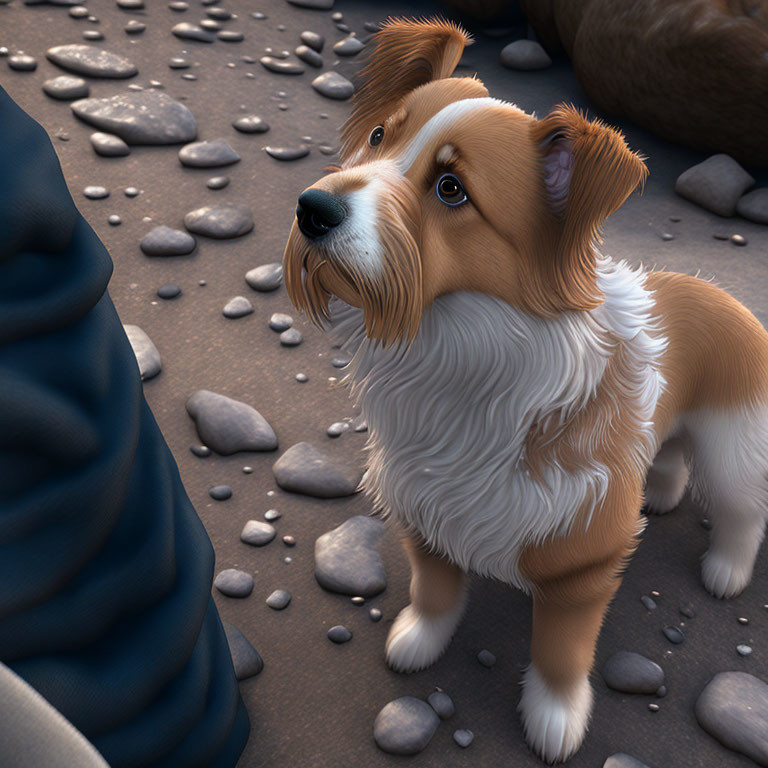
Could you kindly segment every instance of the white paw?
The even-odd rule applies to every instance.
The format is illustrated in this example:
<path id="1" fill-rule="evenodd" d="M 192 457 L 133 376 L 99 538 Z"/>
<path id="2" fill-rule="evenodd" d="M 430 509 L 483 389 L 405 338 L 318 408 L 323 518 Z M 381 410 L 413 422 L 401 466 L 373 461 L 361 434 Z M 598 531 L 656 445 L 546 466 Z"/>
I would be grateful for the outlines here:
<path id="1" fill-rule="evenodd" d="M 562 692 L 551 689 L 532 663 L 524 673 L 522 681 L 523 690 L 518 710 L 521 714 L 525 737 L 529 745 L 545 762 L 552 763 L 567 760 L 581 745 L 587 730 L 592 707 L 593 694 L 588 679 L 583 677 L 568 691 Z"/>
<path id="2" fill-rule="evenodd" d="M 747 562 L 736 562 L 720 553 L 710 550 L 705 553 L 702 559 L 702 581 L 706 589 L 715 596 L 719 598 L 732 598 L 741 593 L 751 580 L 753 559 L 745 558 Z"/>
<path id="3" fill-rule="evenodd" d="M 421 613 L 411 604 L 400 612 L 389 633 L 386 644 L 386 661 L 393 670 L 401 672 L 413 672 L 426 668 L 437 660 L 447 647 L 458 625 L 463 609 L 463 604 L 445 614 L 434 616 Z"/>

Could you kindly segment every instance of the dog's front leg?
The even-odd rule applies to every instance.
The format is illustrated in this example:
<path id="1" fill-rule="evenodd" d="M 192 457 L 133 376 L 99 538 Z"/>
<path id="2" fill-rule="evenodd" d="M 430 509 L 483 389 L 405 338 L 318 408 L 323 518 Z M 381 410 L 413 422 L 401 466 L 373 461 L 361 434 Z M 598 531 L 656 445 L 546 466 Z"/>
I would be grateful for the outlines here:
<path id="1" fill-rule="evenodd" d="M 402 672 L 412 672 L 420 670 L 434 663 L 447 647 L 457 627 L 464 609 L 465 595 L 465 577 L 460 569 L 443 557 L 429 553 L 422 544 L 409 536 L 402 539 L 412 570 L 410 589 L 411 603 L 400 612 L 391 629 L 386 644 L 386 660 L 392 669 Z"/>

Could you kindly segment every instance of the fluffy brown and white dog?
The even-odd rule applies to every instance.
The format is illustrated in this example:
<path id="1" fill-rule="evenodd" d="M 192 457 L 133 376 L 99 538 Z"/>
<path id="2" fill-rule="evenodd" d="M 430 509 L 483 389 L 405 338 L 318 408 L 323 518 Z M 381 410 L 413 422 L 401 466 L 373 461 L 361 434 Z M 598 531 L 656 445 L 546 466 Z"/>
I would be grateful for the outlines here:
<path id="1" fill-rule="evenodd" d="M 337 297 L 350 306 L 339 325 L 358 345 L 348 374 L 370 428 L 365 488 L 379 507 L 406 530 L 404 541 L 412 566 L 411 603 L 399 614 L 388 636 L 385 655 L 392 669 L 411 672 L 432 664 L 446 648 L 463 612 L 467 571 L 496 578 L 533 594 L 532 660 L 524 675 L 519 707 L 528 743 L 547 761 L 565 760 L 581 745 L 593 705 L 588 677 L 602 620 L 642 528 L 641 506 L 663 513 L 677 506 L 689 482 L 713 520 L 710 546 L 701 563 L 703 583 L 716 597 L 736 596 L 749 582 L 766 521 L 768 453 L 768 335 L 749 311 L 713 284 L 679 274 L 647 273 L 601 255 L 595 246 L 601 224 L 646 177 L 646 167 L 617 131 L 564 105 L 540 120 L 490 95 L 475 78 L 451 78 L 468 36 L 449 22 L 393 20 L 381 30 L 343 134 L 341 167 L 302 193 L 284 258 L 285 280 L 293 303 L 319 322 L 329 317 L 329 299 Z"/>

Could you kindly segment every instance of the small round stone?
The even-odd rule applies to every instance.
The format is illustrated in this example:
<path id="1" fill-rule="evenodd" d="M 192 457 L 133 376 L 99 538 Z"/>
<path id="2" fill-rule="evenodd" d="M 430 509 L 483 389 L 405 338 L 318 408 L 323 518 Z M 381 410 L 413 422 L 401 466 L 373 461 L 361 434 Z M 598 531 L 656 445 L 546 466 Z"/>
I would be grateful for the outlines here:
<path id="1" fill-rule="evenodd" d="M 673 626 L 667 626 L 662 631 L 665 636 L 671 643 L 676 644 L 680 644 L 684 642 L 685 638 L 684 634 L 680 628 Z"/>
<path id="2" fill-rule="evenodd" d="M 38 63 L 36 59 L 32 56 L 25 54 L 16 54 L 8 57 L 8 65 L 12 70 L 25 72 L 30 71 L 36 71 Z"/>
<path id="3" fill-rule="evenodd" d="M 291 601 L 292 595 L 287 591 L 282 589 L 278 589 L 273 591 L 265 601 L 269 607 L 275 610 L 282 610 L 286 608 Z"/>
<path id="4" fill-rule="evenodd" d="M 184 69 L 188 68 L 192 65 L 187 58 L 181 57 L 174 57 L 169 60 L 169 67 L 172 69 Z"/>
<path id="5" fill-rule="evenodd" d="M 648 709 L 652 712 L 657 712 L 660 710 L 660 706 L 658 704 L 654 703 L 650 703 L 649 705 L 648 703 Z"/>
<path id="6" fill-rule="evenodd" d="M 142 252 L 149 256 L 164 257 L 186 255 L 192 252 L 196 246 L 196 239 L 184 231 L 171 228 L 164 225 L 160 225 L 155 227 L 142 238 L 139 245 Z"/>
<path id="7" fill-rule="evenodd" d="M 351 631 L 342 625 L 337 625 L 328 630 L 327 635 L 329 640 L 334 643 L 339 644 L 345 643 L 352 639 L 353 635 Z"/>
<path id="8" fill-rule="evenodd" d="M 336 54 L 340 56 L 354 56 L 364 49 L 365 45 L 356 36 L 351 35 L 346 38 L 334 44 L 333 49 Z"/>
<path id="9" fill-rule="evenodd" d="M 113 214 L 108 217 L 107 222 L 112 226 L 118 226 L 123 222 L 120 216 L 116 214 Z"/>
<path id="10" fill-rule="evenodd" d="M 276 537 L 276 532 L 273 526 L 267 522 L 263 522 L 249 519 L 246 523 L 240 535 L 241 541 L 252 546 L 260 547 L 268 544 Z"/>
<path id="11" fill-rule="evenodd" d="M 737 653 L 741 656 L 747 656 L 751 654 L 753 649 L 748 645 L 744 644 L 740 644 L 736 646 Z"/>
<path id="12" fill-rule="evenodd" d="M 237 30 L 220 30 L 217 35 L 218 39 L 224 42 L 240 42 L 244 39 L 244 35 L 241 31 Z"/>
<path id="13" fill-rule="evenodd" d="M 218 485 L 220 486 L 215 486 L 209 489 L 209 494 L 213 499 L 218 501 L 225 500 L 229 499 L 232 495 L 232 489 L 227 485 Z"/>
<path id="14" fill-rule="evenodd" d="M 654 694 L 659 698 L 664 698 L 667 694 L 667 689 L 665 685 L 661 685 Z"/>
<path id="15" fill-rule="evenodd" d="M 211 456 L 211 450 L 208 446 L 202 445 L 191 445 L 190 450 L 195 456 L 203 458 Z"/>
<path id="16" fill-rule="evenodd" d="M 281 517 L 281 513 L 276 509 L 270 509 L 265 512 L 264 516 L 265 520 L 271 522 L 276 520 Z"/>
<path id="17" fill-rule="evenodd" d="M 269 125 L 260 117 L 256 115 L 247 115 L 237 118 L 231 125 L 238 131 L 242 133 L 263 133 L 269 130 Z"/>
<path id="18" fill-rule="evenodd" d="M 731 243 L 738 246 L 746 246 L 748 243 L 747 239 L 743 236 L 739 234 L 733 234 L 730 238 Z"/>
<path id="19" fill-rule="evenodd" d="M 650 597 L 646 595 L 642 595 L 640 599 L 643 604 L 647 610 L 651 611 L 656 609 L 657 605 L 655 601 Z"/>
<path id="20" fill-rule="evenodd" d="M 224 188 L 228 186 L 230 182 L 229 177 L 225 176 L 215 176 L 217 177 L 212 177 L 207 180 L 206 185 L 209 189 L 214 190 L 219 190 Z"/>
<path id="21" fill-rule="evenodd" d="M 172 10 L 178 12 L 183 12 L 189 9 L 189 4 L 183 0 L 173 0 L 173 2 L 170 2 L 168 7 Z"/>
<path id="22" fill-rule="evenodd" d="M 157 291 L 158 297 L 169 300 L 177 297 L 182 293 L 181 289 L 178 285 L 170 283 L 171 284 L 165 284 L 159 287 Z"/>
<path id="23" fill-rule="evenodd" d="M 49 96 L 55 99 L 62 100 L 68 100 L 84 98 L 88 96 L 90 92 L 90 88 L 87 82 L 82 78 L 70 75 L 61 75 L 45 81 L 43 85 L 43 91 Z"/>
<path id="24" fill-rule="evenodd" d="M 263 150 L 273 158 L 280 161 L 291 161 L 303 158 L 309 154 L 310 150 L 309 146 L 303 144 L 295 147 L 278 146 L 265 146 Z M 279 105 L 280 108 L 286 105 Z"/>
<path id="25" fill-rule="evenodd" d="M 369 611 L 369 617 L 371 621 L 375 623 L 380 621 L 382 617 L 382 613 L 380 609 L 376 608 L 370 608 Z"/>
<path id="26" fill-rule="evenodd" d="M 93 29 L 89 29 L 82 32 L 82 36 L 85 40 L 92 41 L 98 41 L 104 39 L 104 34 L 99 30 Z"/>
<path id="27" fill-rule="evenodd" d="M 374 738 L 378 747 L 385 752 L 398 755 L 412 755 L 421 752 L 430 742 L 440 722 L 439 717 L 427 703 L 414 697 L 406 696 L 387 703 L 378 714 L 374 723 Z"/>
<path id="28" fill-rule="evenodd" d="M 271 315 L 269 322 L 269 327 L 273 330 L 281 333 L 290 328 L 293 324 L 293 318 L 288 314 L 276 312 Z"/>
<path id="29" fill-rule="evenodd" d="M 601 670 L 604 681 L 609 688 L 625 693 L 642 694 L 652 694 L 663 684 L 665 678 L 663 669 L 653 661 L 635 652 L 619 651 L 609 657 Z"/>
<path id="30" fill-rule="evenodd" d="M 303 341 L 303 336 L 296 328 L 290 328 L 282 332 L 279 337 L 281 345 L 289 347 L 294 347 L 300 345 Z"/>
<path id="31" fill-rule="evenodd" d="M 278 262 L 275 262 L 257 267 L 246 273 L 245 280 L 252 289 L 263 292 L 267 292 L 275 290 L 282 284 L 283 278 L 283 272 L 282 265 Z"/>
<path id="32" fill-rule="evenodd" d="M 292 558 L 290 556 L 286 556 L 283 561 L 287 564 L 289 564 L 292 562 Z"/>
<path id="33" fill-rule="evenodd" d="M 291 535 L 286 535 L 282 537 L 283 544 L 289 547 L 295 547 L 296 543 L 295 537 Z"/>
<path id="34" fill-rule="evenodd" d="M 244 466 L 241 471 L 245 474 L 252 474 L 253 470 L 253 467 L 249 466 Z"/>
<path id="35" fill-rule="evenodd" d="M 73 18 L 79 19 L 88 17 L 90 13 L 87 7 L 83 6 L 72 6 L 69 11 L 69 15 Z"/>
<path id="36" fill-rule="evenodd" d="M 296 381 L 300 383 L 304 383 L 308 381 L 309 377 L 305 373 L 301 372 L 298 372 L 295 377 Z"/>
<path id="37" fill-rule="evenodd" d="M 102 186 L 92 186 L 84 187 L 83 193 L 86 198 L 95 200 L 98 199 L 103 199 L 109 197 L 109 190 Z"/>
<path id="38" fill-rule="evenodd" d="M 137 196 L 141 193 L 139 189 L 131 186 L 132 187 L 127 187 L 124 191 L 125 196 L 132 198 Z"/>
<path id="39" fill-rule="evenodd" d="M 453 738 L 455 742 L 459 747 L 466 748 L 470 746 L 474 738 L 474 734 L 471 730 L 463 729 L 459 729 L 453 732 Z"/>
<path id="40" fill-rule="evenodd" d="M 492 668 L 496 663 L 496 658 L 494 654 L 487 650 L 483 649 L 478 653 L 477 658 L 478 662 L 482 665 L 488 668 Z"/>
<path id="41" fill-rule="evenodd" d="M 95 132 L 90 136 L 90 140 L 95 152 L 101 156 L 110 157 L 120 157 L 130 155 L 130 148 L 124 140 L 117 136 L 101 132 Z"/>
<path id="42" fill-rule="evenodd" d="M 674 236 L 670 233 L 662 233 L 660 238 L 664 241 L 670 241 L 674 240 Z"/>
<path id="43" fill-rule="evenodd" d="M 336 437 L 340 436 L 343 432 L 348 431 L 350 426 L 348 422 L 334 422 L 327 428 L 326 432 L 329 437 Z"/>
<path id="44" fill-rule="evenodd" d="M 214 581 L 214 586 L 224 595 L 235 598 L 243 598 L 250 595 L 254 586 L 254 581 L 251 575 L 237 569 L 225 569 L 218 574 Z"/>
<path id="45" fill-rule="evenodd" d="M 146 29 L 146 25 L 142 22 L 135 20 L 130 20 L 123 29 L 127 34 L 131 35 L 143 33 Z"/>
<path id="46" fill-rule="evenodd" d="M 363 605 L 365 602 L 365 598 L 361 596 L 354 596 L 351 598 L 351 602 L 355 605 Z"/>
<path id="47" fill-rule="evenodd" d="M 708 519 L 703 519 L 701 520 L 700 521 L 700 526 L 705 530 L 711 530 L 712 528 L 712 524 L 710 520 Z"/>
<path id="48" fill-rule="evenodd" d="M 246 297 L 240 296 L 236 296 L 229 301 L 224 307 L 222 311 L 223 315 L 230 319 L 237 319 L 253 313 L 254 309 L 252 304 Z"/>
<path id="49" fill-rule="evenodd" d="M 299 45 L 294 52 L 299 59 L 313 67 L 318 68 L 323 67 L 323 60 L 321 55 L 316 51 L 306 45 Z"/>
<path id="50" fill-rule="evenodd" d="M 738 623 L 744 625 L 748 625 L 749 623 L 749 619 L 745 617 L 739 617 L 738 619 Z"/>
<path id="51" fill-rule="evenodd" d="M 454 715 L 455 711 L 455 706 L 450 696 L 443 691 L 435 691 L 429 695 L 427 700 L 430 705 L 442 720 L 448 719 Z"/>

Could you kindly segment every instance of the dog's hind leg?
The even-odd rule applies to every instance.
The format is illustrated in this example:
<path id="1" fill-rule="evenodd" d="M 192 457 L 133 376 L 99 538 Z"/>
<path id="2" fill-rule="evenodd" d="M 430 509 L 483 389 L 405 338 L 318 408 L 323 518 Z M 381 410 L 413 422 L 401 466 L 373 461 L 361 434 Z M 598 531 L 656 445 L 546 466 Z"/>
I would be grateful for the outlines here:
<path id="1" fill-rule="evenodd" d="M 399 613 L 389 633 L 386 644 L 386 657 L 388 665 L 394 670 L 402 672 L 413 672 L 424 668 L 435 662 L 447 647 L 459 623 L 463 612 L 465 599 L 465 576 L 459 568 L 444 558 L 430 553 L 421 545 L 409 537 L 405 537 L 403 543 L 409 558 L 412 570 L 410 590 L 411 603 Z"/>
<path id="2" fill-rule="evenodd" d="M 649 512 L 657 514 L 663 514 L 672 510 L 679 504 L 685 492 L 688 483 L 689 473 L 686 462 L 684 444 L 680 438 L 675 437 L 665 441 L 655 458 L 647 476 L 644 497 Z"/>
<path id="3" fill-rule="evenodd" d="M 705 587 L 718 598 L 737 596 L 750 581 L 757 553 L 763 538 L 768 510 L 768 407 L 757 408 L 735 408 L 717 411 L 700 411 L 686 416 L 685 423 L 693 441 L 693 497 L 704 509 L 712 524 L 710 545 L 702 561 L 702 579 Z"/>

